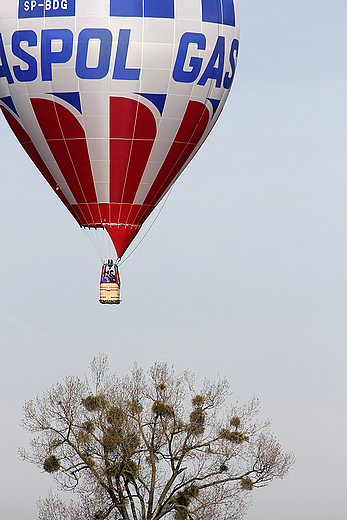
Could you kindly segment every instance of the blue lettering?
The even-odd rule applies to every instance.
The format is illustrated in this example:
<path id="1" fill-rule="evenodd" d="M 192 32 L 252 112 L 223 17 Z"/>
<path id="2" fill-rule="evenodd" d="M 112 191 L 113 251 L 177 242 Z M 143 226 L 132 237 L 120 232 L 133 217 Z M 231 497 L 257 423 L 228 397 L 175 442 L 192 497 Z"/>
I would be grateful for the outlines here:
<path id="1" fill-rule="evenodd" d="M 198 82 L 198 85 L 205 85 L 208 79 L 216 79 L 216 87 L 220 88 L 222 80 L 224 66 L 225 54 L 225 36 L 219 36 L 217 40 L 216 44 L 210 59 L 203 73 Z M 218 59 L 218 66 L 214 67 L 217 61 Z"/>
<path id="2" fill-rule="evenodd" d="M 126 68 L 126 65 L 131 29 L 120 29 L 119 34 L 116 54 L 114 70 L 113 74 L 112 79 L 127 80 L 138 80 L 139 78 L 141 69 L 131 68 Z"/>
<path id="3" fill-rule="evenodd" d="M 215 87 L 219 89 L 222 85 L 226 89 L 230 89 L 234 77 L 239 47 L 239 41 L 235 38 L 230 45 L 229 60 L 231 71 L 226 71 L 223 78 L 225 55 L 225 36 L 219 36 L 203 73 L 200 75 L 204 58 L 193 55 L 206 50 L 206 36 L 202 33 L 185 32 L 181 37 L 173 70 L 173 77 L 174 81 L 185 83 L 191 83 L 197 80 L 199 76 L 198 85 L 205 86 L 208 79 L 215 80 Z M 81 79 L 101 79 L 106 77 L 109 73 L 113 39 L 112 33 L 109 29 L 97 28 L 86 28 L 81 31 L 78 38 L 75 69 L 77 77 Z M 12 34 L 12 52 L 14 56 L 20 59 L 23 63 L 13 66 L 13 75 L 12 77 L 6 54 L 4 43 L 0 32 L 0 77 L 6 77 L 8 83 L 14 83 L 14 78 L 21 82 L 27 82 L 34 81 L 38 74 L 38 64 L 35 57 L 22 48 L 22 41 L 29 47 L 38 47 L 38 35 L 32 30 L 18 30 Z M 42 29 L 41 34 L 41 69 L 42 81 L 52 81 L 53 71 L 53 64 L 66 63 L 72 58 L 73 50 L 73 32 L 69 29 Z M 127 67 L 131 29 L 120 29 L 118 39 L 112 79 L 138 81 L 142 69 Z M 98 62 L 93 66 L 87 65 L 90 50 L 91 40 L 98 40 L 100 44 L 96 58 Z M 45 0 L 47 3 L 55 0 Z"/>
<path id="4" fill-rule="evenodd" d="M 196 33 L 186 32 L 181 37 L 178 51 L 173 71 L 173 79 L 178 82 L 188 83 L 193 82 L 197 79 L 201 69 L 203 59 L 198 57 L 191 57 L 188 65 L 191 70 L 184 70 L 185 63 L 187 58 L 188 48 L 190 44 L 196 44 L 198 50 L 205 50 L 206 46 L 206 39 L 203 33 Z"/>
<path id="5" fill-rule="evenodd" d="M 69 61 L 72 55 L 73 43 L 73 33 L 68 29 L 46 29 L 42 30 L 41 39 L 41 65 L 42 81 L 52 81 L 52 63 L 65 63 Z M 52 40 L 60 40 L 62 43 L 62 48 L 59 52 L 52 51 Z"/>
<path id="6" fill-rule="evenodd" d="M 98 29 L 86 28 L 81 31 L 78 40 L 76 63 L 76 73 L 79 78 L 84 79 L 101 79 L 105 77 L 109 70 L 112 42 L 112 33 L 107 29 Z M 97 67 L 87 67 L 87 62 L 88 48 L 90 39 L 96 39 L 100 40 L 99 58 Z"/>
<path id="7" fill-rule="evenodd" d="M 18 9 L 18 19 L 27 18 L 39 18 L 56 17 L 75 16 L 75 0 L 19 0 Z"/>
<path id="8" fill-rule="evenodd" d="M 231 45 L 229 59 L 231 67 L 231 75 L 230 77 L 228 72 L 226 72 L 224 77 L 223 86 L 225 89 L 230 89 L 234 77 L 236 66 L 236 59 L 238 55 L 239 43 L 238 39 L 234 39 Z"/>
<path id="9" fill-rule="evenodd" d="M 21 69 L 20 65 L 14 65 L 13 70 L 14 75 L 18 81 L 22 82 L 31 81 L 35 80 L 37 76 L 37 64 L 36 59 L 25 51 L 20 46 L 21 42 L 27 42 L 29 47 L 37 46 L 37 36 L 35 32 L 31 30 L 21 30 L 13 33 L 12 40 L 12 50 L 13 54 L 29 66 L 27 69 Z"/>
<path id="10" fill-rule="evenodd" d="M 7 59 L 3 42 L 1 32 L 0 34 L 0 58 L 1 62 L 0 67 L 0 78 L 5 77 L 6 77 L 9 84 L 15 83 L 14 82 L 9 67 Z"/>

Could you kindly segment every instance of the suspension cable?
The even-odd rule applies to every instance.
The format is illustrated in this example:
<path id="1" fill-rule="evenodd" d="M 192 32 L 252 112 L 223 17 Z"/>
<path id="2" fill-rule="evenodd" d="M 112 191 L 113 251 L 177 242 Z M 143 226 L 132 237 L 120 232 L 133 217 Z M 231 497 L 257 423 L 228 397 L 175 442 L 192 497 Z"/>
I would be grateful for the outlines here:
<path id="1" fill-rule="evenodd" d="M 172 185 L 167 194 L 156 216 L 148 229 L 144 235 L 138 243 L 130 253 L 123 259 L 118 259 L 117 264 L 117 265 L 121 265 L 132 255 L 142 242 L 145 238 L 153 226 L 159 216 L 165 205 L 172 191 L 173 187 L 173 185 Z"/>

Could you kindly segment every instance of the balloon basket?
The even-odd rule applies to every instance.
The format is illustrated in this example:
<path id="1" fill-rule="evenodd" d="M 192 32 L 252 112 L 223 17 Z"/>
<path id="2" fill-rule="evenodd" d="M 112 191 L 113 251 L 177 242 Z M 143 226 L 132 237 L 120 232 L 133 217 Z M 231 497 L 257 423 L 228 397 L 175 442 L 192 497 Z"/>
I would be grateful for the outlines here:
<path id="1" fill-rule="evenodd" d="M 118 267 L 111 258 L 102 266 L 100 281 L 100 297 L 99 302 L 102 304 L 120 304 L 121 302 L 120 287 L 121 283 L 119 274 Z"/>
<path id="2" fill-rule="evenodd" d="M 120 288 L 118 284 L 114 283 L 113 283 L 104 282 L 100 283 L 100 298 L 99 302 L 102 304 L 119 304 L 121 303 L 120 294 Z"/>

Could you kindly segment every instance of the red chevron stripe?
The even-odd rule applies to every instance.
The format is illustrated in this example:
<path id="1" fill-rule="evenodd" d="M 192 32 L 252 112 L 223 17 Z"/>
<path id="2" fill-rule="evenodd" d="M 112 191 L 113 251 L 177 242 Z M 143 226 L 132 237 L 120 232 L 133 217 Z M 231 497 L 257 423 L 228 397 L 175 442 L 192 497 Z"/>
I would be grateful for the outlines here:
<path id="1" fill-rule="evenodd" d="M 209 122 L 209 112 L 206 106 L 199 102 L 193 101 L 189 101 L 189 103 L 176 136 L 171 147 L 159 172 L 144 202 L 145 205 L 154 206 L 165 193 L 169 186 L 175 179 L 182 167 L 193 153 L 203 134 Z"/>

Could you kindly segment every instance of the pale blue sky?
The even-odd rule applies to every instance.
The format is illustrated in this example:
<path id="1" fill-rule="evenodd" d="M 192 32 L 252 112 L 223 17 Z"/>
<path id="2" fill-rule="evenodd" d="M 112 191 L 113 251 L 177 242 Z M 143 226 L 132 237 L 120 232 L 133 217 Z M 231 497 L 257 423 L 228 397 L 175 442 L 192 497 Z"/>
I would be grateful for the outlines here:
<path id="1" fill-rule="evenodd" d="M 298 461 L 288 477 L 254 493 L 254 502 L 246 520 L 346 520 L 347 504 L 344 479 L 346 461 L 347 269 L 347 30 L 347 4 L 343 1 L 301 0 L 297 2 L 240 0 L 241 41 L 238 68 L 231 96 L 215 129 L 175 186 L 157 221 L 141 245 L 121 268 L 123 302 L 118 308 L 100 306 L 98 299 L 99 258 L 81 230 L 28 159 L 1 117 L 0 236 L 0 282 L 1 286 L 0 317 L 2 358 L 0 377 L 2 398 L 0 402 L 1 518 L 29 520 L 36 518 L 36 498 L 45 495 L 52 482 L 49 476 L 17 459 L 16 448 L 27 444 L 28 436 L 19 426 L 22 403 L 69 374 L 85 375 L 91 358 L 102 350 L 109 355 L 111 368 L 122 376 L 135 359 L 146 367 L 158 359 L 173 362 L 179 371 L 189 367 L 199 378 L 225 376 L 230 380 L 234 399 L 242 402 L 255 394 L 262 402 L 263 417 L 273 417 L 273 429 L 287 451 L 294 451 Z"/>

